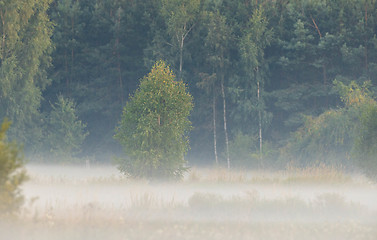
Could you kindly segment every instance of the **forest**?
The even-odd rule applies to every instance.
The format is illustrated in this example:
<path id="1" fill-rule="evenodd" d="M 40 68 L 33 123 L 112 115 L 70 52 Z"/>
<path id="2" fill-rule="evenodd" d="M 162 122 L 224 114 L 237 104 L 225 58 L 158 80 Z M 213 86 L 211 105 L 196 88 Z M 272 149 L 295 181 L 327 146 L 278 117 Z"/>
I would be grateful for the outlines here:
<path id="1" fill-rule="evenodd" d="M 9 132 L 9 138 L 23 144 L 26 156 L 33 161 L 51 163 L 66 159 L 85 162 L 86 157 L 99 162 L 109 162 L 114 155 L 122 154 L 122 149 L 114 139 L 115 129 L 130 95 L 137 89 L 140 81 L 158 60 L 164 60 L 187 86 L 193 98 L 194 106 L 190 118 L 193 128 L 190 134 L 190 148 L 187 157 L 189 165 L 212 165 L 216 163 L 227 167 L 280 167 L 291 163 L 299 166 L 323 163 L 349 168 L 356 161 L 360 167 L 376 172 L 377 166 L 375 159 L 377 140 L 377 105 L 375 99 L 377 91 L 377 0 L 143 0 L 6 0 L 0 2 L 0 119 L 6 118 L 12 122 Z"/>

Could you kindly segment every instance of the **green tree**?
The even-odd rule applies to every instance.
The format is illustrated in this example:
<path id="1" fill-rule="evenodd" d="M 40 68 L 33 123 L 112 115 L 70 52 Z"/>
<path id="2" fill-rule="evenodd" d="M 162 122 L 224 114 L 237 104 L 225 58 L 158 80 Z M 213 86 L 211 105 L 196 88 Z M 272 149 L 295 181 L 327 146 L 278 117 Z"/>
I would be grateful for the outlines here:
<path id="1" fill-rule="evenodd" d="M 230 27 L 226 23 L 226 18 L 220 14 L 219 10 L 215 10 L 215 12 L 209 12 L 207 16 L 208 18 L 208 33 L 205 39 L 204 43 L 207 54 L 207 58 L 206 60 L 209 66 L 209 70 L 212 77 L 213 101 L 212 107 L 213 109 L 213 119 L 214 141 L 214 147 L 217 148 L 216 143 L 216 101 L 217 95 L 220 89 L 223 102 L 223 119 L 226 151 L 225 151 L 228 169 L 230 167 L 229 146 L 228 133 L 226 102 L 224 82 L 225 82 L 225 77 L 230 66 L 229 54 L 230 48 L 230 44 L 232 37 L 232 33 Z M 217 154 L 215 149 L 216 162 L 218 165 Z"/>
<path id="2" fill-rule="evenodd" d="M 158 61 L 154 66 L 149 74 L 142 79 L 139 87 L 127 103 L 124 109 L 120 123 L 116 130 L 115 138 L 123 145 L 127 158 L 120 160 L 120 170 L 127 175 L 134 177 L 159 178 L 181 178 L 185 170 L 185 164 L 184 155 L 187 151 L 189 146 L 187 135 L 191 127 L 191 123 L 188 118 L 193 107 L 191 95 L 187 91 L 185 84 L 181 81 L 176 81 L 175 76 L 168 66 L 162 61 Z"/>
<path id="3" fill-rule="evenodd" d="M 5 120 L 1 125 L 0 134 L 0 215 L 8 215 L 13 213 L 19 209 L 24 200 L 19 187 L 27 178 L 25 169 L 23 171 L 23 159 L 22 154 L 19 147 L 16 143 L 12 143 L 8 142 L 6 136 L 6 132 L 10 125 L 9 121 Z"/>
<path id="4" fill-rule="evenodd" d="M 50 9 L 52 19 L 56 25 L 53 37 L 55 48 L 53 55 L 53 63 L 54 67 L 51 72 L 50 78 L 54 80 L 52 84 L 43 94 L 47 104 L 43 105 L 43 110 L 49 112 L 50 106 L 47 102 L 54 102 L 57 95 L 62 94 L 75 100 L 77 104 L 77 112 L 81 119 L 87 124 L 87 128 L 90 133 L 83 143 L 84 152 L 102 159 L 102 155 L 113 154 L 115 141 L 113 137 L 113 130 L 118 121 L 128 95 L 136 88 L 139 79 L 145 75 L 151 66 L 147 68 L 143 65 L 144 57 L 144 50 L 153 37 L 150 33 L 151 26 L 154 21 L 156 13 L 161 11 L 155 5 L 157 1 L 152 0 L 142 1 L 115 0 L 55 0 Z"/>
<path id="5" fill-rule="evenodd" d="M 200 11 L 200 0 L 162 0 L 162 15 L 165 19 L 166 24 L 168 33 L 171 39 L 170 44 L 176 49 L 178 49 L 179 61 L 179 78 L 182 79 L 183 63 L 183 53 L 185 45 L 185 41 L 187 40 L 188 36 L 197 23 Z"/>
<path id="6" fill-rule="evenodd" d="M 263 152 L 262 147 L 262 134 L 265 123 L 269 115 L 265 111 L 265 105 L 263 96 L 266 77 L 266 72 L 267 64 L 265 60 L 265 48 L 270 45 L 272 39 L 273 33 L 268 24 L 268 20 L 265 14 L 262 6 L 259 6 L 254 9 L 253 14 L 249 21 L 246 31 L 240 42 L 240 53 L 245 72 L 246 77 L 244 85 L 242 90 L 247 94 L 242 94 L 241 104 L 249 110 L 246 115 L 257 113 L 258 132 L 259 140 L 259 148 L 260 160 L 262 161 Z"/>
<path id="7" fill-rule="evenodd" d="M 55 69 L 55 73 L 54 80 L 58 83 L 64 86 L 63 92 L 66 94 L 71 96 L 73 87 L 81 76 L 79 75 L 83 70 L 83 61 L 81 52 L 83 48 L 83 32 L 85 24 L 83 20 L 83 11 L 81 8 L 80 1 L 70 0 L 56 0 L 52 6 L 51 11 L 51 16 L 56 25 L 54 30 L 53 41 L 55 44 L 55 50 L 53 53 L 53 62 Z"/>
<path id="8" fill-rule="evenodd" d="M 14 123 L 9 131 L 9 135 L 25 143 L 29 143 L 41 137 L 40 131 L 35 131 L 40 120 L 39 111 L 40 104 L 42 97 L 42 92 L 50 82 L 47 76 L 46 70 L 50 66 L 51 60 L 50 56 L 51 46 L 52 25 L 46 13 L 49 7 L 51 0 L 10 0 L 5 1 L 0 1 L 0 97 L 0 118 L 7 117 Z"/>
<path id="9" fill-rule="evenodd" d="M 48 150 L 54 158 L 59 158 L 56 160 L 63 160 L 67 161 L 72 160 L 74 155 L 80 152 L 82 143 L 86 137 L 89 133 L 85 129 L 87 126 L 80 121 L 76 113 L 76 108 L 75 104 L 71 99 L 67 99 L 60 95 L 58 98 L 56 103 L 51 105 L 52 109 L 48 117 L 47 124 L 47 130 L 46 146 L 48 146 Z"/>

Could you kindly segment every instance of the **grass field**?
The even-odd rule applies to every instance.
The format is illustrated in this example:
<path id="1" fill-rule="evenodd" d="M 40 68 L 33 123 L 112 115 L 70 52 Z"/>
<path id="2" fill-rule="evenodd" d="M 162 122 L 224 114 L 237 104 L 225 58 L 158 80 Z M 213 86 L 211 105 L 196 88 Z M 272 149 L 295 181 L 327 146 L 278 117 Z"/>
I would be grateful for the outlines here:
<path id="1" fill-rule="evenodd" d="M 215 239 L 289 239 L 293 240 L 320 239 L 328 240 L 339 239 L 350 239 L 354 240 L 377 239 L 377 185 L 362 176 L 348 175 L 338 170 L 322 166 L 310 169 L 289 169 L 277 172 L 259 171 L 228 171 L 224 169 L 192 169 L 181 182 L 171 183 L 136 181 L 124 178 L 114 166 L 96 166 L 89 168 L 58 166 L 46 166 L 28 165 L 27 169 L 30 177 L 29 181 L 23 185 L 23 192 L 26 198 L 25 204 L 17 218 L 4 220 L 0 224 L 0 239 L 72 240 L 97 239 L 190 239 L 200 240 Z"/>

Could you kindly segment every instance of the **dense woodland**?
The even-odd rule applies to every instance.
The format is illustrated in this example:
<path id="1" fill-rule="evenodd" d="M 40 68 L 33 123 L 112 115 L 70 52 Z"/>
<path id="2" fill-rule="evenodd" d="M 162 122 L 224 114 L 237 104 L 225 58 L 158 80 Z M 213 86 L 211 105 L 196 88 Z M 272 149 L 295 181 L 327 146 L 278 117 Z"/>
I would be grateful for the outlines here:
<path id="1" fill-rule="evenodd" d="M 26 154 L 37 161 L 57 161 L 50 155 L 111 161 L 107 157 L 121 152 L 120 146 L 113 138 L 115 129 L 128 98 L 138 86 L 140 79 L 148 73 L 156 61 L 163 60 L 171 66 L 177 77 L 186 83 L 194 100 L 194 109 L 190 118 L 194 127 L 190 135 L 190 149 L 187 158 L 190 164 L 213 164 L 217 162 L 222 165 L 259 167 L 284 165 L 291 160 L 303 164 L 322 161 L 347 165 L 352 157 L 351 149 L 365 145 L 362 138 L 354 132 L 362 132 L 356 122 L 368 123 L 371 114 L 358 112 L 366 99 L 373 107 L 377 81 L 377 0 L 149 0 L 140 1 L 126 0 L 0 0 L 0 119 L 7 118 L 12 121 L 10 137 L 24 144 Z M 355 101 L 361 104 L 353 108 Z M 364 132 L 372 132 L 364 127 Z"/>

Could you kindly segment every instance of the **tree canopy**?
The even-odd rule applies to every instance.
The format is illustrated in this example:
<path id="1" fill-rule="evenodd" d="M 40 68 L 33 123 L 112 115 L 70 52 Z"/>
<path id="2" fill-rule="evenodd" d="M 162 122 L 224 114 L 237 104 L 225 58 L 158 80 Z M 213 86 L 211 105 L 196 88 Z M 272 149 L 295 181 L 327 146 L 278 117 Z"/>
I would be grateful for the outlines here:
<path id="1" fill-rule="evenodd" d="M 185 163 L 184 156 L 189 148 L 188 139 L 188 133 L 191 127 L 191 123 L 188 118 L 192 108 L 192 97 L 187 91 L 185 84 L 181 81 L 177 81 L 175 76 L 168 66 L 162 61 L 158 61 L 152 68 L 150 73 L 141 80 L 139 87 L 127 103 L 123 111 L 122 118 L 117 128 L 115 137 L 124 147 L 127 158 L 121 160 L 120 165 L 120 169 L 125 173 L 134 177 L 159 178 L 181 178 L 185 168 Z"/>
<path id="2" fill-rule="evenodd" d="M 377 80 L 377 2 L 355 0 L 317 1 L 300 0 L 290 1 L 261 1 L 207 0 L 193 1 L 161 0 L 131 1 L 127 0 L 32 0 L 0 1 L 0 118 L 8 117 L 13 123 L 9 131 L 9 137 L 25 144 L 25 154 L 41 152 L 52 107 L 60 95 L 75 102 L 77 119 L 87 126 L 86 131 L 90 133 L 83 141 L 81 153 L 105 162 L 109 154 L 120 154 L 121 148 L 113 138 L 114 130 L 121 118 L 123 109 L 138 86 L 139 80 L 148 73 L 157 60 L 162 59 L 186 86 L 192 95 L 195 106 L 190 117 L 194 129 L 190 134 L 191 149 L 186 158 L 192 163 L 211 164 L 215 162 L 232 166 L 232 156 L 236 149 L 244 148 L 247 166 L 258 166 L 254 162 L 263 159 L 263 166 L 274 166 L 284 162 L 279 155 L 292 145 L 296 136 L 310 126 L 318 125 L 320 134 L 334 122 L 339 132 L 348 132 L 344 111 L 349 108 L 341 98 L 342 94 L 332 86 L 335 79 L 348 87 L 351 81 L 361 87 L 365 81 L 370 83 L 368 96 L 375 100 Z M 362 122 L 373 130 L 371 117 L 366 113 Z M 242 146 L 240 139 L 248 139 L 250 147 Z M 310 137 L 306 144 L 313 146 L 314 138 Z M 312 164 L 315 160 L 309 158 L 305 164 Z M 339 138 L 326 138 L 333 143 Z M 340 120 L 344 125 L 336 125 Z M 357 156 L 350 154 L 350 159 Z"/>

